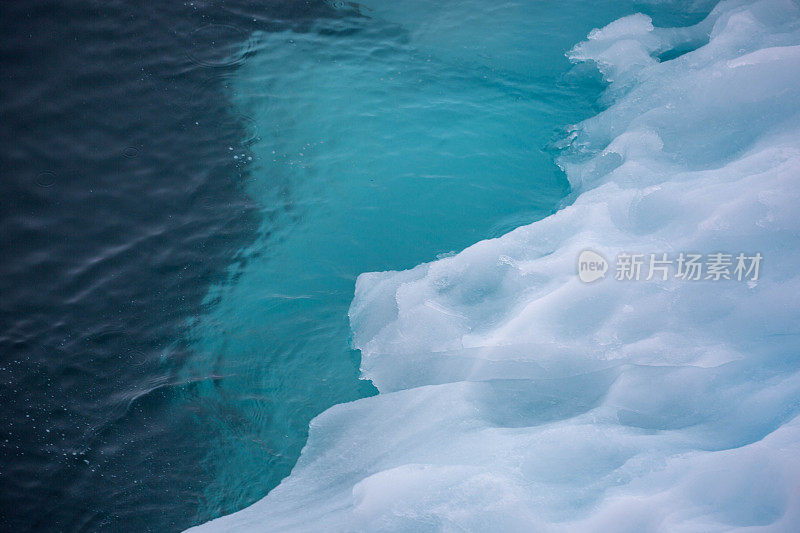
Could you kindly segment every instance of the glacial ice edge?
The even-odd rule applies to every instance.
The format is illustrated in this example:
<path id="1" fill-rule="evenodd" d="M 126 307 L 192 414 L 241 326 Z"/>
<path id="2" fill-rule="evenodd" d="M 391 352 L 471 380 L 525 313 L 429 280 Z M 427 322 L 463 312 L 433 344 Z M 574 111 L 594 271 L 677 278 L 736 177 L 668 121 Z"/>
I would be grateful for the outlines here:
<path id="1" fill-rule="evenodd" d="M 362 351 L 362 372 L 382 394 L 332 408 L 312 420 L 308 442 L 292 474 L 262 500 L 241 511 L 197 527 L 202 531 L 362 531 L 366 530 L 573 531 L 797 531 L 800 527 L 800 360 L 798 337 L 800 276 L 800 7 L 790 0 L 722 1 L 703 22 L 688 28 L 656 28 L 645 14 L 625 17 L 595 31 L 569 53 L 573 61 L 594 63 L 609 83 L 609 108 L 576 126 L 560 163 L 575 190 L 574 203 L 547 218 L 408 271 L 361 274 L 350 311 L 355 347 Z M 764 260 L 759 278 L 750 282 L 667 279 L 616 281 L 611 270 L 605 280 L 585 285 L 576 277 L 576 257 L 589 248 L 610 259 L 621 253 L 760 253 Z M 689 50 L 664 62 L 656 58 L 674 49 Z"/>

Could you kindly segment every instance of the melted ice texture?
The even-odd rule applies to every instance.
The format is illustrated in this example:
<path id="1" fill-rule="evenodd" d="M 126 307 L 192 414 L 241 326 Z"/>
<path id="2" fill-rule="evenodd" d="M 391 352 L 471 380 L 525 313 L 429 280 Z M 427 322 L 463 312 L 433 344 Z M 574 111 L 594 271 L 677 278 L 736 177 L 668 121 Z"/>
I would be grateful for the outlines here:
<path id="1" fill-rule="evenodd" d="M 312 421 L 308 444 L 291 475 L 264 499 L 242 511 L 201 526 L 203 530 L 299 531 L 659 531 L 800 530 L 800 358 L 798 336 L 800 281 L 800 7 L 788 0 L 722 3 L 702 22 L 690 28 L 655 28 L 647 15 L 630 15 L 595 31 L 569 53 L 573 61 L 594 63 L 609 83 L 607 110 L 575 126 L 561 161 L 573 188 L 572 203 L 550 217 L 408 271 L 361 274 L 350 312 L 355 346 L 363 352 L 362 372 L 382 394 L 332 408 Z M 760 279 L 756 283 L 671 280 L 582 284 L 576 275 L 576 256 L 587 247 L 612 257 L 619 252 L 760 252 L 764 257 Z"/>

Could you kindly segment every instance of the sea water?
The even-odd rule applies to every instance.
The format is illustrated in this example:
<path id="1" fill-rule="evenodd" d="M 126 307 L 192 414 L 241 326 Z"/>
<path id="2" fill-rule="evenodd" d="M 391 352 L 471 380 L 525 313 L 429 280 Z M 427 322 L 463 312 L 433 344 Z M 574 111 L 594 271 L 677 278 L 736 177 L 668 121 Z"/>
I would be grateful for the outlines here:
<path id="1" fill-rule="evenodd" d="M 419 18 L 407 24 L 362 8 L 361 12 L 341 11 L 341 20 L 319 22 L 307 30 L 256 34 L 251 55 L 226 84 L 240 119 L 252 129 L 250 150 L 230 149 L 230 158 L 249 170 L 248 194 L 261 206 L 263 221 L 256 244 L 242 251 L 227 280 L 208 295 L 209 311 L 192 329 L 193 358 L 186 373 L 199 376 L 210 371 L 221 378 L 201 385 L 201 401 L 219 406 L 219 439 L 208 462 L 215 481 L 208 487 L 202 517 L 231 512 L 262 496 L 288 474 L 306 440 L 309 420 L 332 405 L 376 393 L 370 382 L 358 380 L 359 353 L 351 349 L 347 312 L 358 273 L 410 266 L 551 214 L 570 187 L 555 162 L 553 145 L 564 126 L 588 116 L 602 87 L 597 76 L 573 76 L 564 51 L 592 27 L 614 17 L 606 8 L 589 3 L 574 6 L 586 19 L 578 26 L 567 24 L 570 15 L 552 5 L 507 6 L 496 21 L 513 41 L 492 42 L 473 7 L 461 6 L 446 28 L 437 29 L 443 22 L 410 5 L 407 13 Z M 485 43 L 469 54 L 454 54 L 453 47 L 469 46 L 465 24 Z M 519 16 L 533 25 L 523 29 L 513 21 Z M 421 23 L 431 23 L 423 40 Z M 437 44 L 436 34 L 453 42 Z"/>

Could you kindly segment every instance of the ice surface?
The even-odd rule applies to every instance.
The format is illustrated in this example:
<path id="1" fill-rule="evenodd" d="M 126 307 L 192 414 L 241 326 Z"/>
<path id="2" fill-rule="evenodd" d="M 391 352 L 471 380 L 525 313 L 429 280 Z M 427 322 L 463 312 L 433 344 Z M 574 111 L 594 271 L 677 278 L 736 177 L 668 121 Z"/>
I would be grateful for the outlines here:
<path id="1" fill-rule="evenodd" d="M 728 531 L 732 529 L 796 531 L 800 528 L 800 365 L 798 334 L 800 276 L 800 7 L 788 0 L 753 2 L 722 2 L 702 23 L 686 29 L 655 28 L 646 15 L 628 16 L 592 33 L 569 53 L 576 62 L 594 62 L 609 82 L 608 109 L 575 127 L 561 162 L 573 187 L 572 202 L 554 215 L 448 257 L 401 272 L 369 273 L 359 277 L 350 313 L 355 345 L 362 353 L 362 371 L 382 394 L 330 409 L 312 421 L 308 443 L 291 476 L 254 506 L 202 526 L 204 530 L 300 531 Z M 755 282 L 666 280 L 580 282 L 575 272 L 578 253 L 588 247 L 612 258 L 619 252 L 760 252 L 764 258 L 761 277 Z"/>

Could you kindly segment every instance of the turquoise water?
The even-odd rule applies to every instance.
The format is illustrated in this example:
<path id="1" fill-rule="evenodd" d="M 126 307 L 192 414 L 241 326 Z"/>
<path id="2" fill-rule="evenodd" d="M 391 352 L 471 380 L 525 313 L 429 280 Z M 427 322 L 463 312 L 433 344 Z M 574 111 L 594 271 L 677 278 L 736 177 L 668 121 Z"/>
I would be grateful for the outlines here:
<path id="1" fill-rule="evenodd" d="M 416 9 L 414 3 L 342 12 L 342 19 L 316 23 L 305 31 L 254 34 L 251 54 L 226 84 L 235 110 L 252 135 L 248 152 L 231 145 L 230 157 L 249 172 L 248 193 L 259 206 L 262 219 L 255 244 L 239 252 L 225 282 L 214 287 L 206 299 L 206 314 L 196 319 L 189 340 L 196 355 L 184 372 L 205 379 L 185 402 L 203 402 L 203 412 L 216 412 L 208 438 L 215 440 L 205 466 L 214 473 L 197 521 L 236 510 L 267 494 L 291 470 L 306 439 L 310 419 L 330 406 L 376 393 L 370 382 L 358 381 L 359 353 L 350 349 L 347 313 L 358 273 L 404 269 L 552 214 L 570 190 L 556 163 L 554 147 L 566 127 L 596 113 L 602 86 L 587 70 L 575 71 L 563 54 L 592 29 L 637 10 L 653 13 L 655 6 L 589 1 L 483 4 L 475 2 L 440 2 L 436 8 Z M 677 24 L 699 19 L 700 12 L 654 18 L 656 22 Z M 661 11 L 678 13 L 674 3 Z"/>

